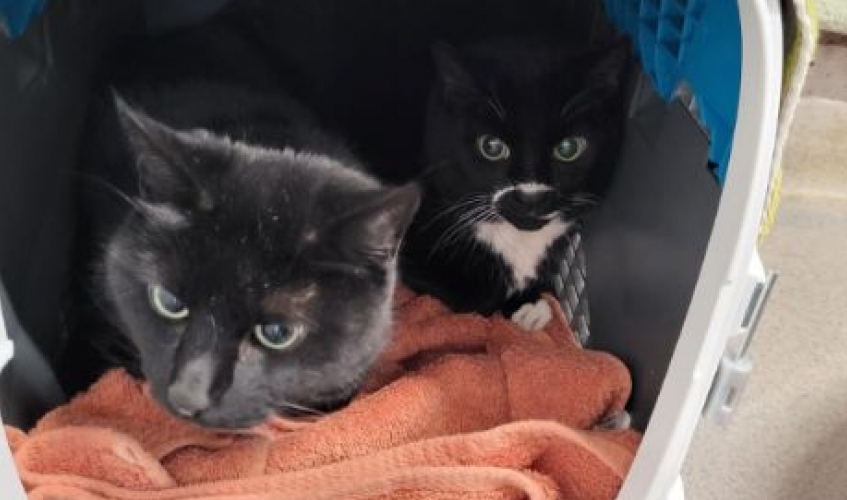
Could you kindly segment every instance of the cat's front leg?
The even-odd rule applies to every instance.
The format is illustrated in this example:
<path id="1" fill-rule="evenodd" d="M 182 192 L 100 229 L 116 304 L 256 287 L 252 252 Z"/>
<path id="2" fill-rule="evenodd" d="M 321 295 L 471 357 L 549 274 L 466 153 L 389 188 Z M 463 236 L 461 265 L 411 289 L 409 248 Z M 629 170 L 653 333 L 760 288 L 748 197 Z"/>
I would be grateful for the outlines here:
<path id="1" fill-rule="evenodd" d="M 548 324 L 552 317 L 552 311 L 548 302 L 541 297 L 541 290 L 537 287 L 532 288 L 518 293 L 512 296 L 506 303 L 503 309 L 504 315 L 508 317 L 515 323 L 525 330 L 530 331 L 537 331 L 543 328 Z"/>
<path id="2" fill-rule="evenodd" d="M 527 331 L 537 331 L 545 327 L 552 317 L 552 311 L 547 300 L 540 299 L 533 303 L 528 303 L 523 305 L 511 316 L 511 320 Z"/>

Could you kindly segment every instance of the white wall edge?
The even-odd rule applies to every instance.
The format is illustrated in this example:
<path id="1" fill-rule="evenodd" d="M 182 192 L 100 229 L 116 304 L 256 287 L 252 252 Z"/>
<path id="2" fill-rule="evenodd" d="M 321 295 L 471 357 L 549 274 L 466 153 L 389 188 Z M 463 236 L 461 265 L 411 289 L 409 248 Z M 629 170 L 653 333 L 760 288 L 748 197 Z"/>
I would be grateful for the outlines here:
<path id="1" fill-rule="evenodd" d="M 779 0 L 738 0 L 742 32 L 742 69 L 738 115 L 727 176 L 713 230 L 685 322 L 655 408 L 631 469 L 617 500 L 659 500 L 668 498 L 678 478 L 729 334 L 737 321 L 737 309 L 741 307 L 750 262 L 753 255 L 771 170 L 778 115 L 782 72 L 782 24 Z"/>

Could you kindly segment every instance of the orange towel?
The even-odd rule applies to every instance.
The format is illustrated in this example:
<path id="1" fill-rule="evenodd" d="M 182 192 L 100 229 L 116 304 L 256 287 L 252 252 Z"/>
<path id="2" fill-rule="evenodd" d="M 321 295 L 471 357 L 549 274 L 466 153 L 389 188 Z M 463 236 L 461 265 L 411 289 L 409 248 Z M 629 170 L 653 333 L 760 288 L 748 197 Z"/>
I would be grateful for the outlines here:
<path id="1" fill-rule="evenodd" d="M 212 499 L 216 500 L 305 499 L 434 499 L 438 500 L 541 499 L 614 499 L 631 462 L 640 437 L 636 432 L 593 429 L 604 416 L 623 408 L 631 386 L 627 369 L 611 355 L 579 349 L 556 302 L 549 298 L 555 316 L 543 331 L 528 334 L 503 318 L 450 313 L 438 301 L 401 290 L 396 294 L 396 335 L 359 396 L 349 407 L 310 423 L 277 420 L 246 433 L 224 433 L 196 427 L 164 413 L 147 395 L 144 385 L 118 370 L 106 374 L 88 392 L 46 415 L 28 435 L 14 428 L 6 428 L 19 471 L 31 499 L 92 500 Z"/>

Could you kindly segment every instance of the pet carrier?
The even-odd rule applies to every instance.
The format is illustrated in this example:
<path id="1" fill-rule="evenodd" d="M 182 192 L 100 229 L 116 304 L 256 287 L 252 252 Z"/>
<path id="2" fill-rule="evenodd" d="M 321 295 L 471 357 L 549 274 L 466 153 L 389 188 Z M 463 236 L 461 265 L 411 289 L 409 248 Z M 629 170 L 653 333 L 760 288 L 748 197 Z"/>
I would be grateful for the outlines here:
<path id="1" fill-rule="evenodd" d="M 546 25 L 564 24 L 569 11 L 595 20 L 586 30 L 609 21 L 630 38 L 643 70 L 633 88 L 622 158 L 607 197 L 573 239 L 555 287 L 576 330 L 589 347 L 611 351 L 631 368 L 635 387 L 630 405 L 635 425 L 646 433 L 619 500 L 682 498 L 679 470 L 708 397 L 710 412 L 721 416 L 731 410 L 744 379 L 724 370 L 716 379 L 722 355 L 753 329 L 769 284 L 755 248 L 770 178 L 780 99 L 783 55 L 781 3 L 777 0 L 607 0 L 432 2 L 396 2 L 385 0 L 290 2 L 297 6 L 282 23 L 322 23 L 318 6 L 305 15 L 307 4 L 347 10 L 336 15 L 343 19 L 378 19 L 357 32 L 384 41 L 417 25 L 416 17 L 429 16 L 421 26 L 446 26 L 439 35 L 448 37 L 468 30 L 478 13 L 495 29 L 507 32 L 522 22 L 521 9 L 560 7 L 542 16 Z M 73 169 L 80 135 L 98 61 L 110 43 L 123 33 L 162 30 L 202 20 L 225 3 L 154 0 L 127 2 L 57 0 L 47 1 L 0 2 L 0 246 L 2 317 L 0 335 L 0 412 L 6 423 L 25 427 L 64 398 L 56 368 L 68 344 L 67 322 L 62 314 L 71 289 L 73 234 Z M 0 432 L 0 489 L 4 500 L 24 496 L 4 435 Z M 295 60 L 300 50 L 319 60 L 323 48 L 308 40 L 280 34 Z M 362 43 L 369 55 L 380 44 Z M 326 98 L 332 106 L 337 94 L 328 92 Z"/>

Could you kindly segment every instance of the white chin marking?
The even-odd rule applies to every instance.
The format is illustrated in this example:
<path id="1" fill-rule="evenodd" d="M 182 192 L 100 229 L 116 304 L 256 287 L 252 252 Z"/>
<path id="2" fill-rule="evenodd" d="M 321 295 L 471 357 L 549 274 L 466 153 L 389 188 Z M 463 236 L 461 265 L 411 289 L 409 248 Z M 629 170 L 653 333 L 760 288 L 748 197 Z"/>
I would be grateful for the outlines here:
<path id="1" fill-rule="evenodd" d="M 512 273 L 512 291 L 524 289 L 536 276 L 538 266 L 542 261 L 549 247 L 567 231 L 571 223 L 555 218 L 538 230 L 526 231 L 515 228 L 511 223 L 504 221 L 478 223 L 475 228 L 476 239 L 490 248 L 493 252 L 502 257 L 511 269 Z"/>

